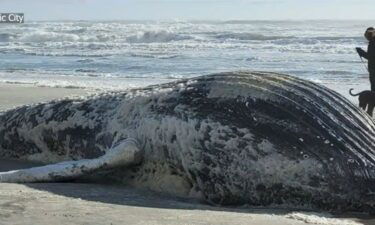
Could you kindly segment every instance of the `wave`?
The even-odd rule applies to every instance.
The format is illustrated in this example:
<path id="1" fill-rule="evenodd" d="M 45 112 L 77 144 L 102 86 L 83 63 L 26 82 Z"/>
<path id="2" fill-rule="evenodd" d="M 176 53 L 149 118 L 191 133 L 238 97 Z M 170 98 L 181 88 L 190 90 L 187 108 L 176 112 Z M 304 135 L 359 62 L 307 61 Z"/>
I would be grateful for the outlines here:
<path id="1" fill-rule="evenodd" d="M 56 52 L 52 53 L 42 52 L 26 52 L 25 55 L 37 56 L 41 56 L 60 57 L 85 57 L 100 58 L 112 56 L 115 54 L 99 53 L 89 53 L 85 52 L 79 53 L 72 53 L 66 52 L 68 53 L 62 52 Z"/>
<path id="2" fill-rule="evenodd" d="M 102 90 L 98 88 L 92 88 L 81 86 L 77 86 L 69 84 L 52 84 L 54 83 L 46 84 L 41 84 L 36 81 L 36 82 L 18 81 L 0 81 L 0 82 L 8 84 L 21 85 L 32 85 L 36 87 L 48 87 L 57 88 L 74 89 L 79 89 L 96 90 Z"/>
<path id="3" fill-rule="evenodd" d="M 146 43 L 161 42 L 165 42 L 178 41 L 192 39 L 192 37 L 190 36 L 185 36 L 162 30 L 163 31 L 148 31 L 137 34 L 138 35 L 129 36 L 126 40 L 131 43 Z"/>
<path id="4" fill-rule="evenodd" d="M 4 71 L 8 73 L 23 72 L 31 72 L 35 71 L 35 69 L 29 68 L 25 69 L 27 68 L 7 68 L 3 69 L 0 69 L 0 71 Z"/>
<path id="5" fill-rule="evenodd" d="M 96 73 L 97 71 L 98 70 L 90 69 L 76 69 L 75 72 L 84 73 Z M 91 75 L 94 76 L 100 76 L 98 75 Z"/>
<path id="6" fill-rule="evenodd" d="M 105 42 L 112 41 L 117 39 L 116 35 L 103 34 L 91 35 L 90 34 L 84 35 L 77 33 L 72 32 L 66 33 L 61 32 L 39 31 L 35 31 L 37 32 L 32 32 L 26 33 L 18 38 L 14 39 L 13 40 L 13 41 L 20 42 L 34 42 L 38 43 L 49 42 L 59 42 L 57 43 L 64 42 Z"/>
<path id="7" fill-rule="evenodd" d="M 11 41 L 16 37 L 18 36 L 14 34 L 4 33 L 0 33 L 0 42 L 9 42 Z"/>
<path id="8" fill-rule="evenodd" d="M 67 33 L 76 34 L 81 34 L 87 32 L 87 28 L 85 27 L 81 28 L 68 30 L 66 31 Z"/>
<path id="9" fill-rule="evenodd" d="M 219 34 L 215 36 L 215 38 L 220 39 L 227 39 L 244 40 L 248 40 L 263 41 L 270 40 L 289 39 L 294 38 L 294 36 L 266 36 L 261 34 L 253 33 L 229 33 L 225 34 Z"/>
<path id="10" fill-rule="evenodd" d="M 18 41 L 25 42 L 62 42 L 64 41 L 75 42 L 80 40 L 80 37 L 78 35 L 72 34 L 61 33 L 49 32 L 40 31 L 38 32 L 34 32 L 26 34 L 18 39 Z"/>
<path id="11" fill-rule="evenodd" d="M 76 62 L 83 63 L 92 63 L 95 61 L 91 59 L 78 59 L 80 60 L 76 60 Z"/>
<path id="12" fill-rule="evenodd" d="M 332 75 L 340 75 L 338 76 L 352 75 L 356 73 L 352 71 L 336 70 L 328 70 L 324 71 L 321 71 L 325 73 L 325 74 Z"/>
<path id="13" fill-rule="evenodd" d="M 308 44 L 315 44 L 321 42 L 358 42 L 362 42 L 362 37 L 352 36 L 315 36 L 305 37 L 273 35 L 269 36 L 257 33 L 225 33 L 223 34 L 218 34 L 214 36 L 217 39 L 229 39 L 245 41 L 275 41 L 272 43 L 279 44 L 291 44 L 295 43 Z"/>
<path id="14" fill-rule="evenodd" d="M 318 36 L 316 37 L 310 37 L 313 39 L 325 41 L 329 41 L 344 40 L 351 40 L 362 41 L 363 38 L 359 36 L 348 36 L 350 37 L 346 36 Z"/>
<path id="15" fill-rule="evenodd" d="M 179 57 L 179 55 L 174 54 L 170 55 L 162 54 L 156 55 L 158 54 L 149 54 L 143 53 L 145 54 L 139 53 L 131 53 L 130 56 L 132 57 L 147 58 L 164 59 L 171 59 Z"/>
<path id="16" fill-rule="evenodd" d="M 159 31 L 149 31 L 141 32 L 137 34 L 133 34 L 127 37 L 120 33 L 115 31 L 108 33 L 97 32 L 93 34 L 94 33 L 88 33 L 86 29 L 75 29 L 77 30 L 54 31 L 45 31 L 41 30 L 29 32 L 26 32 L 21 35 L 17 36 L 12 34 L 6 33 L 0 34 L 0 42 L 9 42 L 11 41 L 29 43 L 46 43 L 53 42 L 57 43 L 68 42 L 82 42 L 91 43 L 92 45 L 87 47 L 94 48 L 100 48 L 104 47 L 99 43 L 111 44 L 118 43 L 160 43 L 193 39 L 193 37 L 188 35 L 178 34 L 171 32 L 163 30 Z"/>
<path id="17" fill-rule="evenodd" d="M 267 25 L 271 23 L 274 24 L 290 24 L 292 25 L 304 23 L 304 21 L 300 21 L 282 20 L 228 20 L 224 21 L 216 22 L 217 23 L 234 25 L 239 24 L 267 24 Z"/>
<path id="18" fill-rule="evenodd" d="M 104 78 L 103 76 L 87 75 L 80 74 L 77 76 L 72 74 L 71 76 L 65 76 L 55 77 L 52 75 L 42 75 L 39 77 L 32 77 L 23 75 L 8 77 L 4 76 L 0 76 L 0 83 L 4 83 L 18 85 L 31 85 L 37 87 L 67 88 L 72 89 L 82 89 L 98 91 L 117 90 L 125 90 L 131 88 L 140 87 L 173 81 L 177 79 L 181 79 L 181 76 L 172 76 L 159 77 L 155 75 L 151 77 L 139 76 L 135 75 L 115 76 Z"/>

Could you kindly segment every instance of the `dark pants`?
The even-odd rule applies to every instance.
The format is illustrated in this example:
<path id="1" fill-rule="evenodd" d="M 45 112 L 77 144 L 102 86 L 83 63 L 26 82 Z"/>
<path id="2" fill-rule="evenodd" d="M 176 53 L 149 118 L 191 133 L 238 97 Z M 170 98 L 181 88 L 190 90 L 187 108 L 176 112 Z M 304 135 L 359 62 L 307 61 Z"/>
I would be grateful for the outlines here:
<path id="1" fill-rule="evenodd" d="M 375 68 L 369 68 L 369 76 L 371 87 L 371 91 L 375 91 Z"/>
<path id="2" fill-rule="evenodd" d="M 375 91 L 375 73 L 370 73 L 370 77 L 371 91 Z"/>

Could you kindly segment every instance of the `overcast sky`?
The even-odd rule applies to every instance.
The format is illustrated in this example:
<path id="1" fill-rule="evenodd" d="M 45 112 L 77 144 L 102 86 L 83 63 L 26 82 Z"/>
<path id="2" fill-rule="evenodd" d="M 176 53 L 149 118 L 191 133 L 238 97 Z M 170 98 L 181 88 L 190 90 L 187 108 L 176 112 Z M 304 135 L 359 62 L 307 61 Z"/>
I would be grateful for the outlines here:
<path id="1" fill-rule="evenodd" d="M 136 20 L 172 20 L 176 19 L 189 20 L 272 20 L 299 19 L 356 19 L 375 20 L 375 0 L 0 0 L 0 4 L 1 12 L 24 12 L 26 20 L 125 20 L 133 19 Z"/>

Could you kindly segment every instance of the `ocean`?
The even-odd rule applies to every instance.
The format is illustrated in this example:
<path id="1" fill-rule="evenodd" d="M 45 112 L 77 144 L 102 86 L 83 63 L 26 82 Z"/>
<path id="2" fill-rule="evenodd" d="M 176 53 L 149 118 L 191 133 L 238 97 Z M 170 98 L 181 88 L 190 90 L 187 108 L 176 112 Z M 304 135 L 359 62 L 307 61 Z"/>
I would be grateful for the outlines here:
<path id="1" fill-rule="evenodd" d="M 369 89 L 368 75 L 365 66 L 355 51 L 355 47 L 366 48 L 367 43 L 363 36 L 364 30 L 368 27 L 374 25 L 375 21 L 193 21 L 105 21 L 74 21 L 30 22 L 23 24 L 0 24 L 0 82 L 33 84 L 39 86 L 82 88 L 105 90 L 120 90 L 218 72 L 241 70 L 273 71 L 293 75 L 325 85 L 345 94 L 348 87 L 360 87 L 356 89 Z"/>

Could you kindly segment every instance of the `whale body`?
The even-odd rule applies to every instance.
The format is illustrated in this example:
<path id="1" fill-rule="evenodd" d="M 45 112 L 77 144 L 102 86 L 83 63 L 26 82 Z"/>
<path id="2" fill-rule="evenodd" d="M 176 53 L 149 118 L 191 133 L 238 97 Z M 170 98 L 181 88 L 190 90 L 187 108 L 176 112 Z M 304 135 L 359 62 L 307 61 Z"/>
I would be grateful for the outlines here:
<path id="1" fill-rule="evenodd" d="M 104 93 L 86 98 L 66 99 L 16 108 L 0 114 L 0 158 L 6 158 L 41 162 L 47 164 L 102 157 L 117 143 L 130 138 L 136 140 L 143 155 L 141 161 L 127 167 L 121 167 L 111 170 L 110 174 L 125 183 L 166 193 L 200 198 L 210 203 L 222 205 L 280 206 L 296 206 L 309 209 L 321 209 L 335 211 L 346 211 L 371 212 L 375 205 L 375 125 L 369 116 L 342 96 L 331 90 L 315 83 L 290 76 L 276 73 L 242 71 L 214 74 L 121 92 Z"/>

